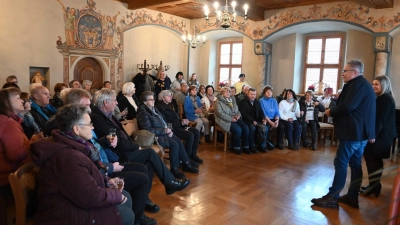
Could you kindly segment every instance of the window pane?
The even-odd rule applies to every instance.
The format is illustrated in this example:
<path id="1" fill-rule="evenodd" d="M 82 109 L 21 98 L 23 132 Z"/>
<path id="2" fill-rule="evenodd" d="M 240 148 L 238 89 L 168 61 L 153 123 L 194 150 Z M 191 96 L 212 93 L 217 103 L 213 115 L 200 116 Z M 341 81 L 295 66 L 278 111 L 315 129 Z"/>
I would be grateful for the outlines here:
<path id="1" fill-rule="evenodd" d="M 321 62 L 322 43 L 322 39 L 309 39 L 308 46 L 308 53 L 307 64 L 320 64 Z"/>
<path id="2" fill-rule="evenodd" d="M 221 51 L 220 60 L 220 64 L 230 64 L 230 44 L 221 44 Z"/>
<path id="3" fill-rule="evenodd" d="M 327 85 L 327 87 L 329 87 L 333 88 L 333 93 L 336 93 L 337 88 L 337 84 L 338 72 L 339 71 L 338 68 L 327 68 L 323 70 L 323 83 Z"/>
<path id="4" fill-rule="evenodd" d="M 219 75 L 219 80 L 217 85 L 223 81 L 224 81 L 224 82 L 229 80 L 229 68 L 222 68 L 221 66 Z"/>
<path id="5" fill-rule="evenodd" d="M 242 62 L 242 43 L 234 43 L 232 46 L 232 64 L 241 64 Z"/>
<path id="6" fill-rule="evenodd" d="M 341 38 L 328 38 L 330 39 L 326 39 L 325 52 L 324 64 L 339 64 L 340 52 Z"/>
<path id="7" fill-rule="evenodd" d="M 307 91 L 309 86 L 310 86 L 319 82 L 320 74 L 320 68 L 307 68 L 306 71 L 306 81 L 305 90 L 303 91 Z M 317 88 L 317 85 L 313 85 L 316 87 L 314 88 Z M 319 91 L 316 89 L 315 89 L 315 91 Z"/>
<path id="8" fill-rule="evenodd" d="M 237 82 L 238 80 L 239 82 L 239 78 L 238 78 L 241 73 L 242 69 L 240 68 L 232 68 L 231 71 L 231 85 Z"/>

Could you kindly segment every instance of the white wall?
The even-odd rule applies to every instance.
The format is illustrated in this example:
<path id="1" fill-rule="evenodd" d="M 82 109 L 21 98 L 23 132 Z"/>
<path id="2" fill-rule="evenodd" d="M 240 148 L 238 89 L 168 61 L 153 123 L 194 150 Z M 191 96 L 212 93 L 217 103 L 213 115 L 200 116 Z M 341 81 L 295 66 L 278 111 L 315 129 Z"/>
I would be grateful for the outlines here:
<path id="1" fill-rule="evenodd" d="M 396 87 L 400 87 L 400 63 L 397 62 L 400 62 L 400 36 L 398 36 L 393 39 L 393 43 L 391 57 L 391 61 L 390 78 L 392 85 L 393 92 L 395 97 L 396 103 L 397 108 L 400 108 L 400 90 Z"/>

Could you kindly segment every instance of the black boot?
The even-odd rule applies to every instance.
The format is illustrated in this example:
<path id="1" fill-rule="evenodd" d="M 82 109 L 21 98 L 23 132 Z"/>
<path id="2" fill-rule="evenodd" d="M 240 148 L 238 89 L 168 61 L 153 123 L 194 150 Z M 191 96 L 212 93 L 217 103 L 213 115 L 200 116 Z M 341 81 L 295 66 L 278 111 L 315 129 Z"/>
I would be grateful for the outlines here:
<path id="1" fill-rule="evenodd" d="M 194 153 L 191 158 L 192 160 L 200 164 L 204 163 L 203 162 L 203 160 L 202 159 L 198 157 L 196 153 Z"/>
<path id="2" fill-rule="evenodd" d="M 172 174 L 173 174 L 175 178 L 182 179 L 186 178 L 186 176 L 177 168 L 172 169 L 170 170 Z"/>
<path id="3" fill-rule="evenodd" d="M 243 148 L 243 152 L 244 152 L 249 155 L 251 155 L 251 152 L 249 148 Z"/>
<path id="4" fill-rule="evenodd" d="M 186 162 L 183 166 L 183 170 L 184 172 L 197 173 L 199 172 L 199 170 L 193 166 L 190 162 Z"/>
<path id="5" fill-rule="evenodd" d="M 175 178 L 170 184 L 166 185 L 165 184 L 166 194 L 169 195 L 170 195 L 176 192 L 176 191 L 180 191 L 184 189 L 190 184 L 190 180 L 187 178 L 183 179 L 179 179 Z"/>
<path id="6" fill-rule="evenodd" d="M 148 199 L 145 206 L 145 211 L 155 213 L 155 212 L 159 212 L 160 211 L 160 207 L 158 205 L 154 203 L 149 199 Z"/>
<path id="7" fill-rule="evenodd" d="M 211 135 L 205 135 L 205 142 L 207 143 L 211 143 L 210 136 Z"/>

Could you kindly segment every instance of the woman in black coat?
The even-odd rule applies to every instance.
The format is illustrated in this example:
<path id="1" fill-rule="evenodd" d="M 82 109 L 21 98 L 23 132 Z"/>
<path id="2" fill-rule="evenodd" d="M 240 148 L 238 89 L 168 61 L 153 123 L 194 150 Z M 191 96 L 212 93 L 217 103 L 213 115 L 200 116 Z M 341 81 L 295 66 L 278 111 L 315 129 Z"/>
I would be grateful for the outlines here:
<path id="1" fill-rule="evenodd" d="M 372 86 L 377 96 L 376 101 L 376 123 L 375 125 L 376 139 L 370 140 L 364 151 L 364 156 L 369 176 L 369 185 L 361 187 L 361 192 L 368 196 L 374 194 L 376 198 L 380 195 L 381 187 L 382 187 L 380 181 L 383 170 L 383 158 L 389 158 L 390 154 L 391 146 L 393 139 L 397 134 L 395 124 L 395 114 L 396 108 L 391 86 L 391 82 L 387 76 L 383 75 L 374 78 Z"/>
<path id="2" fill-rule="evenodd" d="M 127 109 L 127 113 L 125 117 L 126 119 L 131 120 L 134 118 L 136 118 L 138 106 L 139 106 L 139 102 L 137 98 L 134 94 L 135 94 L 135 86 L 132 82 L 128 82 L 123 85 L 122 90 L 117 96 L 118 107 L 121 113 L 122 112 Z"/>

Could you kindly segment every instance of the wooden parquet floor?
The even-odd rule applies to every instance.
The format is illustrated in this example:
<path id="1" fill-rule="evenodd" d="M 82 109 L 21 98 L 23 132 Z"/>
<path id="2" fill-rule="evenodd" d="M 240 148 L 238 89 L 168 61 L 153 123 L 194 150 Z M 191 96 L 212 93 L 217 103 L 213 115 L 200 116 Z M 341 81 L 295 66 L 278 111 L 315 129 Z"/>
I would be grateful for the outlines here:
<path id="1" fill-rule="evenodd" d="M 160 182 L 156 176 L 153 181 L 153 188 L 149 197 L 162 208 L 159 213 L 145 213 L 150 217 L 155 218 L 160 225 L 196 225 L 200 224 L 231 225 L 245 225 L 272 224 L 277 225 L 334 224 L 353 224 L 357 225 L 378 224 L 387 224 L 388 210 L 393 182 L 397 164 L 390 160 L 385 160 L 385 170 L 382 182 L 383 188 L 379 198 L 359 196 L 360 209 L 355 209 L 341 204 L 339 209 L 329 209 L 312 206 L 311 199 L 325 195 L 332 183 L 334 172 L 333 161 L 337 147 L 323 146 L 323 143 L 319 143 L 319 148 L 316 152 L 305 148 L 296 151 L 275 149 L 266 153 L 261 153 L 250 155 L 237 155 L 231 152 L 223 152 L 222 145 L 216 148 L 211 144 L 201 144 L 198 155 L 206 162 L 201 166 L 199 174 L 184 173 L 191 179 L 191 183 L 187 189 L 169 196 L 165 194 L 164 186 Z M 350 176 L 348 172 L 347 183 L 341 194 L 347 193 Z M 365 174 L 363 184 L 368 184 Z M 366 172 L 365 163 L 363 167 Z"/>

